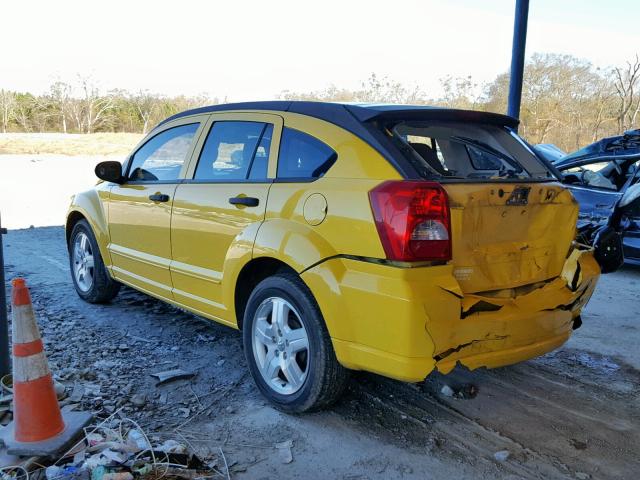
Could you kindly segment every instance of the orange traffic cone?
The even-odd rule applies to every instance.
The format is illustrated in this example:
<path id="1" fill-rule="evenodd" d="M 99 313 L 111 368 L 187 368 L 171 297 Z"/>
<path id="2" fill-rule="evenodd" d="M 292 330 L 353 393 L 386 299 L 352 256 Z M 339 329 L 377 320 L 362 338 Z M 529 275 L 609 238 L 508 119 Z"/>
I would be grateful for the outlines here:
<path id="1" fill-rule="evenodd" d="M 13 353 L 13 373 L 15 440 L 21 442 L 34 442 L 48 439 L 64 431 L 64 424 L 55 391 L 53 382 L 36 322 L 29 292 L 23 279 L 16 279 L 12 281 Z"/>
<path id="2" fill-rule="evenodd" d="M 91 415 L 83 412 L 71 412 L 63 418 L 56 396 L 52 375 L 49 369 L 42 341 L 38 330 L 29 291 L 23 278 L 13 279 L 12 286 L 13 389 L 14 393 L 14 419 L 9 429 L 13 433 L 12 438 L 3 439 L 8 448 L 8 453 L 16 455 L 53 455 L 59 453 L 81 430 L 91 420 Z"/>

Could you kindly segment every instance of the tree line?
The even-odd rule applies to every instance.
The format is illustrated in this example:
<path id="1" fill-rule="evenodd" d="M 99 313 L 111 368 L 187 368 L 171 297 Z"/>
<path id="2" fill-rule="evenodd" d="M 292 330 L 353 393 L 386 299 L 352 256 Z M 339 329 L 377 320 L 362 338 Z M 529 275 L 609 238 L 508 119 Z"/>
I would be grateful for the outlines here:
<path id="1" fill-rule="evenodd" d="M 604 69 L 596 67 L 589 62 L 569 55 L 535 53 L 525 65 L 519 133 L 531 143 L 554 143 L 566 151 L 573 151 L 606 136 L 616 135 L 633 128 L 640 128 L 640 60 L 638 56 L 621 66 Z M 422 104 L 504 113 L 507 108 L 509 73 L 501 73 L 491 82 L 480 84 L 471 77 L 445 77 L 440 80 L 443 93 L 439 98 L 432 98 L 417 86 L 411 87 L 373 74 L 356 90 L 341 89 L 333 86 L 321 91 L 305 93 L 284 91 L 282 96 L 287 99 L 351 101 L 360 102 L 380 102 Z"/>
<path id="2" fill-rule="evenodd" d="M 122 89 L 115 89 L 102 94 L 94 80 L 90 77 L 79 76 L 74 83 L 55 81 L 45 94 L 37 95 L 0 89 L 0 129 L 4 134 L 11 131 L 24 132 L 51 132 L 74 133 L 117 132 L 146 133 L 156 124 L 167 117 L 184 110 L 210 104 L 219 103 L 218 99 L 209 97 L 205 95 L 194 97 L 181 96 L 169 97 L 145 91 L 132 92 Z"/>
<path id="3" fill-rule="evenodd" d="M 623 65 L 609 68 L 598 68 L 587 61 L 568 55 L 537 53 L 526 62 L 522 98 L 520 133 L 531 143 L 554 143 L 567 151 L 574 150 L 605 136 L 619 134 L 628 129 L 640 127 L 640 61 L 638 55 Z M 186 109 L 219 102 L 218 98 L 181 96 L 169 97 L 145 91 L 132 92 L 120 89 L 102 93 L 90 77 L 80 77 L 73 83 L 55 81 L 43 96 L 0 89 L 0 127 L 2 131 L 85 133 L 109 131 L 146 133 L 157 123 L 168 116 Z M 323 90 L 307 92 L 281 91 L 277 98 L 291 100 L 305 100 L 423 104 L 498 112 L 506 112 L 509 73 L 502 73 L 492 81 L 480 85 L 471 77 L 445 77 L 440 80 L 443 94 L 435 99 L 417 85 L 409 86 L 374 73 L 356 89 L 345 89 L 333 85 Z"/>

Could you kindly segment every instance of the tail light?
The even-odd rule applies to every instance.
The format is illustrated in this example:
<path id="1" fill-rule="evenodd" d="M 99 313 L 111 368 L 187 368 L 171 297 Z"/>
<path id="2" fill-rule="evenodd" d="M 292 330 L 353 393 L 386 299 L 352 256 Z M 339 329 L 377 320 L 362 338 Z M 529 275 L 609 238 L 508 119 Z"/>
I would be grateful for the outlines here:
<path id="1" fill-rule="evenodd" d="M 451 259 L 451 232 L 449 207 L 447 194 L 440 184 L 432 182 L 414 181 L 386 181 L 369 192 L 370 200 L 378 232 L 388 260 L 401 261 L 447 261 Z"/>

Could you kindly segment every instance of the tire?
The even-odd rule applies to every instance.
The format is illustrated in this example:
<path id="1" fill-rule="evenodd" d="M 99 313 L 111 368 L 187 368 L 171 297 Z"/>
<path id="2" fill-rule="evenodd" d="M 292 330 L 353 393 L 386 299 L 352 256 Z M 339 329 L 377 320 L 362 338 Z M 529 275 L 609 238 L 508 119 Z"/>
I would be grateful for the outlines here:
<path id="1" fill-rule="evenodd" d="M 250 296 L 245 310 L 243 326 L 243 337 L 245 356 L 252 376 L 259 390 L 275 407 L 285 412 L 300 413 L 326 408 L 339 399 L 348 383 L 349 371 L 338 363 L 323 317 L 311 292 L 297 275 L 290 273 L 280 273 L 264 280 L 257 285 Z M 306 352 L 303 347 L 305 333 L 307 342 Z M 274 315 L 274 310 L 288 313 Z M 286 318 L 283 324 L 275 318 Z"/>
<path id="2" fill-rule="evenodd" d="M 83 219 L 77 222 L 73 228 L 68 246 L 71 275 L 76 291 L 81 298 L 90 303 L 106 303 L 113 299 L 119 292 L 120 284 L 111 278 L 102 259 L 95 237 L 87 221 Z M 82 254 L 76 254 L 76 248 L 83 250 Z M 81 269 L 85 274 L 80 274 Z"/>

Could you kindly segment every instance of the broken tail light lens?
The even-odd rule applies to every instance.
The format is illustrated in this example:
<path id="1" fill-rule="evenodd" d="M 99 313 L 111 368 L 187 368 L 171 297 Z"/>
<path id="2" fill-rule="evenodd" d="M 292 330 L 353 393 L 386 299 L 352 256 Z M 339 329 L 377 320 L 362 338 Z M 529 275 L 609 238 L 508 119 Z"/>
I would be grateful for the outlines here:
<path id="1" fill-rule="evenodd" d="M 447 194 L 440 184 L 432 182 L 416 181 L 387 181 L 373 189 L 369 194 L 376 225 L 387 259 L 398 261 L 451 261 L 451 231 L 449 206 Z"/>

